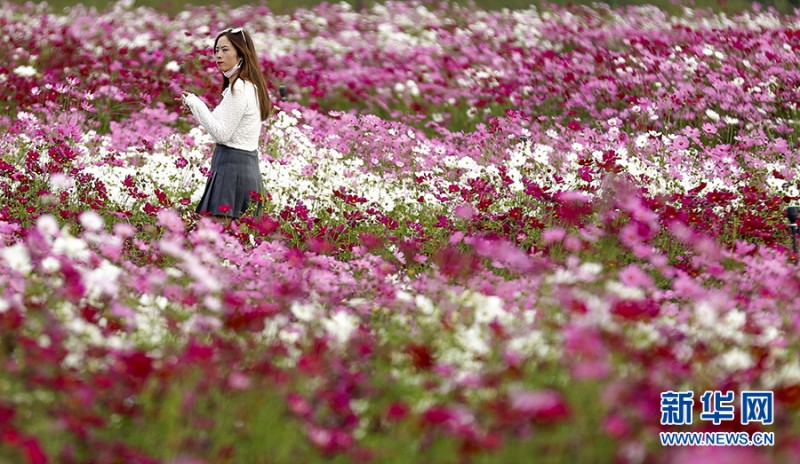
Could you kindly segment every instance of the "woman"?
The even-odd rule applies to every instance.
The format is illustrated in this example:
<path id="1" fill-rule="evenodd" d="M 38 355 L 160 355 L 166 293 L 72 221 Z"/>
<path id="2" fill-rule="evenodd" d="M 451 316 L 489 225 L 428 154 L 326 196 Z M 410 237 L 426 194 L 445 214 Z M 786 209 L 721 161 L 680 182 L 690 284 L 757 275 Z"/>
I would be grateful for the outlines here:
<path id="1" fill-rule="evenodd" d="M 258 146 L 262 121 L 269 117 L 271 105 L 264 78 L 260 69 L 252 39 L 243 28 L 229 28 L 218 34 L 214 43 L 214 54 L 217 66 L 223 75 L 222 102 L 211 112 L 203 101 L 194 94 L 184 91 L 180 99 L 216 142 L 211 163 L 211 175 L 208 179 L 203 196 L 196 208 L 196 212 L 201 215 L 214 217 L 227 226 L 233 218 L 238 218 L 253 206 L 260 212 L 261 204 L 262 181 L 259 168 Z"/>

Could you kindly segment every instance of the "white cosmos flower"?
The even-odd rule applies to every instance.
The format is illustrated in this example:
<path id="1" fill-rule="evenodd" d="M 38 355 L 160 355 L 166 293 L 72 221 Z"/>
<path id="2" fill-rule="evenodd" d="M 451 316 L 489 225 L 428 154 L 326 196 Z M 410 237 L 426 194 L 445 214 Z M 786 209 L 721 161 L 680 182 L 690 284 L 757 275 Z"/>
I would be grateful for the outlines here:
<path id="1" fill-rule="evenodd" d="M 60 268 L 60 264 L 59 260 L 51 256 L 49 256 L 42 260 L 41 264 L 41 268 L 46 272 L 51 273 L 57 272 Z"/>
<path id="2" fill-rule="evenodd" d="M 415 302 L 418 309 L 425 315 L 429 315 L 433 314 L 435 310 L 435 306 L 433 302 L 429 297 L 422 295 L 415 295 Z"/>
<path id="3" fill-rule="evenodd" d="M 764 381 L 766 388 L 774 389 L 779 386 L 794 385 L 800 383 L 800 364 L 797 359 L 792 361 L 784 365 L 777 371 L 773 370 L 766 372 Z"/>
<path id="4" fill-rule="evenodd" d="M 719 359 L 721 366 L 729 372 L 747 369 L 753 366 L 753 361 L 751 355 L 740 348 L 735 348 L 730 351 L 722 355 Z"/>
<path id="5" fill-rule="evenodd" d="M 485 336 L 480 326 L 471 326 L 456 333 L 456 337 L 463 348 L 477 355 L 484 355 L 489 353 L 490 349 Z"/>
<path id="6" fill-rule="evenodd" d="M 542 164 L 548 164 L 550 155 L 554 150 L 551 146 L 541 144 L 537 144 L 532 154 L 533 158 L 537 163 Z"/>
<path id="7" fill-rule="evenodd" d="M 53 237 L 59 232 L 59 228 L 58 223 L 54 216 L 48 214 L 40 217 L 37 221 L 37 228 L 40 233 L 45 237 L 49 239 Z"/>
<path id="8" fill-rule="evenodd" d="M 86 230 L 91 231 L 97 231 L 103 228 L 104 224 L 104 220 L 100 215 L 93 211 L 85 211 L 80 215 L 79 219 L 82 225 Z"/>
<path id="9" fill-rule="evenodd" d="M 19 66 L 13 70 L 14 73 L 22 77 L 31 77 L 35 76 L 37 72 L 36 69 L 31 66 L 26 65 L 24 66 Z"/>
<path id="10" fill-rule="evenodd" d="M 112 297 L 116 297 L 119 289 L 118 279 L 122 272 L 120 268 L 104 259 L 100 266 L 83 274 L 83 281 L 87 290 L 87 294 L 89 298 L 98 298 L 103 295 Z"/>
<path id="11" fill-rule="evenodd" d="M 0 249 L 0 255 L 12 270 L 15 270 L 25 275 L 29 274 L 32 269 L 31 259 L 27 248 L 22 244 L 18 243 L 11 246 Z"/>
<path id="12" fill-rule="evenodd" d="M 610 280 L 606 282 L 605 288 L 608 292 L 626 300 L 643 300 L 646 296 L 644 291 L 640 288 L 627 286 L 618 281 Z"/>
<path id="13" fill-rule="evenodd" d="M 49 181 L 52 188 L 57 191 L 70 190 L 75 186 L 75 182 L 72 177 L 62 173 L 54 173 L 49 177 Z"/>
<path id="14" fill-rule="evenodd" d="M 325 318 L 321 320 L 323 328 L 341 344 L 347 343 L 347 341 L 358 326 L 358 318 L 343 311 L 339 311 L 329 318 Z"/>
<path id="15" fill-rule="evenodd" d="M 73 260 L 81 261 L 85 261 L 90 257 L 90 252 L 86 243 L 81 239 L 67 235 L 56 238 L 53 244 L 53 252 L 57 254 L 62 254 Z"/>
<path id="16" fill-rule="evenodd" d="M 208 309 L 215 312 L 220 312 L 222 309 L 222 304 L 219 298 L 211 295 L 206 295 L 203 301 L 204 305 Z M 212 318 L 216 321 L 215 322 L 219 320 L 216 318 Z"/>
<path id="17" fill-rule="evenodd" d="M 487 324 L 497 319 L 504 323 L 509 322 L 509 313 L 503 309 L 503 300 L 497 296 L 492 295 L 488 296 L 475 292 L 470 292 L 467 296 L 467 303 L 471 304 L 475 309 L 475 322 L 479 324 Z"/>
<path id="18" fill-rule="evenodd" d="M 298 319 L 302 321 L 310 321 L 314 319 L 320 312 L 318 306 L 314 303 L 301 303 L 294 301 L 291 306 L 290 310 L 294 316 Z"/>
<path id="19" fill-rule="evenodd" d="M 707 327 L 711 327 L 715 325 L 717 321 L 717 310 L 714 306 L 707 302 L 701 301 L 695 308 L 695 316 L 697 321 L 703 326 Z"/>
<path id="20" fill-rule="evenodd" d="M 724 321 L 725 325 L 732 331 L 737 331 L 742 328 L 745 324 L 747 319 L 746 313 L 738 309 L 734 309 L 726 314 Z"/>

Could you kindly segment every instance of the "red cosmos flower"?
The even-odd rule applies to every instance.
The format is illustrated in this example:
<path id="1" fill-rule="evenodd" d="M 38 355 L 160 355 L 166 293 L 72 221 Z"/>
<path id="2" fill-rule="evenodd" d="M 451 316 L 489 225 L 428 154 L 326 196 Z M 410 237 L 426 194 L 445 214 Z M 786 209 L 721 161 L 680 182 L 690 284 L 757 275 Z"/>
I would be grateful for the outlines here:
<path id="1" fill-rule="evenodd" d="M 76 303 L 83 297 L 86 289 L 79 272 L 70 263 L 64 262 L 61 266 L 61 271 L 64 278 L 64 283 L 61 290 L 63 296 L 69 301 Z"/>
<path id="2" fill-rule="evenodd" d="M 207 364 L 213 361 L 215 353 L 213 347 L 197 340 L 196 338 L 192 337 L 184 350 L 181 362 L 191 364 Z"/>
<path id="3" fill-rule="evenodd" d="M 15 409 L 13 407 L 4 405 L 5 404 L 0 404 L 0 429 L 1 429 L 10 425 L 16 413 Z"/>
<path id="4" fill-rule="evenodd" d="M 130 354 L 122 356 L 121 359 L 124 364 L 124 369 L 127 374 L 134 378 L 144 380 L 153 372 L 153 361 L 149 356 L 142 352 L 137 351 Z"/>
<path id="5" fill-rule="evenodd" d="M 253 226 L 258 233 L 265 236 L 270 234 L 279 228 L 280 223 L 268 216 L 264 215 L 258 220 L 254 221 Z"/>
<path id="6" fill-rule="evenodd" d="M 440 270 L 444 275 L 452 278 L 469 276 L 476 269 L 480 262 L 478 257 L 473 253 L 460 251 L 457 247 L 451 246 L 446 246 L 438 251 L 433 258 L 435 263 L 439 266 Z"/>
<path id="7" fill-rule="evenodd" d="M 477 205 L 477 208 L 482 211 L 484 211 L 490 206 L 494 203 L 492 198 L 487 196 L 488 197 L 482 197 Z"/>
<path id="8" fill-rule="evenodd" d="M 385 417 L 389 420 L 394 421 L 398 421 L 402 420 L 407 417 L 410 411 L 410 407 L 405 403 L 401 401 L 395 401 L 386 408 Z"/>
<path id="9" fill-rule="evenodd" d="M 27 459 L 27 462 L 31 464 L 47 464 L 49 461 L 47 457 L 44 453 L 39 443 L 35 438 L 25 436 L 16 431 L 9 430 L 3 433 L 1 437 L 4 443 L 18 448 L 22 450 Z"/>
<path id="10" fill-rule="evenodd" d="M 149 202 L 147 202 L 144 206 L 144 210 L 147 214 L 151 215 L 155 215 L 158 211 L 158 209 Z"/>
<path id="11" fill-rule="evenodd" d="M 621 172 L 623 168 L 616 163 L 619 159 L 619 155 L 613 150 L 606 150 L 603 154 L 602 161 L 596 161 L 598 167 L 609 172 L 617 173 Z"/>
<path id="12" fill-rule="evenodd" d="M 257 202 L 261 202 L 263 201 L 263 197 L 260 192 L 256 191 L 249 191 L 248 193 L 252 201 Z"/>
<path id="13" fill-rule="evenodd" d="M 453 410 L 443 405 L 434 405 L 425 411 L 422 416 L 423 423 L 427 425 L 438 425 L 447 423 L 449 421 L 456 419 L 457 415 Z"/>
<path id="14" fill-rule="evenodd" d="M 374 234 L 367 232 L 359 234 L 359 238 L 362 244 L 371 252 L 376 250 L 383 246 L 384 242 L 382 238 Z"/>
<path id="15" fill-rule="evenodd" d="M 567 127 L 572 130 L 575 131 L 581 130 L 582 128 L 581 124 L 576 120 L 573 120 L 568 123 Z"/>
<path id="16" fill-rule="evenodd" d="M 593 205 L 589 202 L 565 200 L 567 201 L 559 200 L 556 212 L 559 218 L 566 223 L 572 225 L 578 225 L 589 215 L 593 212 Z"/>
<path id="17" fill-rule="evenodd" d="M 698 195 L 707 185 L 707 183 L 705 182 L 701 182 L 698 186 L 691 189 L 687 192 L 690 196 Z"/>
<path id="18" fill-rule="evenodd" d="M 612 314 L 615 314 L 625 319 L 636 320 L 646 320 L 658 315 L 660 311 L 660 308 L 656 302 L 649 298 L 642 300 L 630 300 L 628 299 L 617 301 L 611 309 Z"/>
<path id="19" fill-rule="evenodd" d="M 3 172 L 7 174 L 11 174 L 11 173 L 15 172 L 15 167 L 4 160 L 0 160 L 0 172 Z"/>
<path id="20" fill-rule="evenodd" d="M 225 317 L 225 326 L 231 329 L 238 331 L 261 332 L 264 328 L 264 319 L 266 319 L 267 313 L 261 311 L 249 309 L 236 309 L 227 313 Z"/>
<path id="21" fill-rule="evenodd" d="M 154 192 L 154 193 L 158 199 L 160 204 L 163 206 L 167 206 L 168 207 L 172 205 L 172 202 L 164 192 L 158 189 L 157 188 Z"/>
<path id="22" fill-rule="evenodd" d="M 411 344 L 406 347 L 405 351 L 411 358 L 413 366 L 420 370 L 430 370 L 434 363 L 434 358 L 430 349 L 426 345 L 416 344 Z"/>
<path id="23" fill-rule="evenodd" d="M 232 206 L 228 205 L 223 205 L 219 207 L 219 211 L 224 214 L 228 213 L 232 208 Z"/>
<path id="24" fill-rule="evenodd" d="M 305 241 L 309 249 L 315 253 L 328 255 L 334 253 L 337 249 L 336 245 L 327 240 L 323 237 L 311 237 Z"/>
<path id="25" fill-rule="evenodd" d="M 315 353 L 307 353 L 300 357 L 297 362 L 297 366 L 303 374 L 314 376 L 324 371 L 325 365 L 323 357 Z"/>
<path id="26" fill-rule="evenodd" d="M 800 385 L 795 384 L 783 387 L 775 391 L 775 395 L 776 399 L 790 408 L 793 409 L 800 407 Z"/>
<path id="27" fill-rule="evenodd" d="M 580 175 L 581 179 L 587 182 L 592 182 L 594 179 L 592 175 L 592 171 L 590 167 L 586 166 L 585 166 L 578 169 L 579 177 Z"/>
<path id="28" fill-rule="evenodd" d="M 222 297 L 223 302 L 230 308 L 235 310 L 241 308 L 245 302 L 245 298 L 240 294 L 236 292 L 230 291 L 226 291 Z"/>

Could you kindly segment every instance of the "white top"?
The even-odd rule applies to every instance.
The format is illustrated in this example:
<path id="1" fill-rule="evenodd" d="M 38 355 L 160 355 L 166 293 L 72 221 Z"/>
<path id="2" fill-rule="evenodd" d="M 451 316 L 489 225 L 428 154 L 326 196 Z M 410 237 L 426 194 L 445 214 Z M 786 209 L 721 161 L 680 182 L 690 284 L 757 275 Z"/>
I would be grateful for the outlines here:
<path id="1" fill-rule="evenodd" d="M 223 98 L 221 102 L 212 112 L 200 98 L 193 94 L 188 94 L 185 99 L 185 104 L 191 109 L 192 113 L 216 142 L 230 147 L 248 151 L 254 151 L 258 149 L 258 145 L 262 123 L 258 101 L 258 95 L 256 86 L 250 82 L 239 78 L 235 81 L 233 93 L 230 85 L 222 92 Z"/>

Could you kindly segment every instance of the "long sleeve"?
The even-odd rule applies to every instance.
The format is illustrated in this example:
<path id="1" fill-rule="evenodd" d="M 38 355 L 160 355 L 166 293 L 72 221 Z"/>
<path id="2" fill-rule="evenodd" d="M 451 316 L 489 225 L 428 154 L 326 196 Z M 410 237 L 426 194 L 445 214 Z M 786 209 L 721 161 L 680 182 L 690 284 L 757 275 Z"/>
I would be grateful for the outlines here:
<path id="1" fill-rule="evenodd" d="M 243 81 L 237 80 L 234 91 L 229 87 L 224 94 L 222 101 L 212 112 L 200 98 L 193 94 L 186 95 L 186 104 L 200 123 L 215 140 L 223 144 L 231 140 L 247 109 L 249 99 L 247 89 Z"/>

